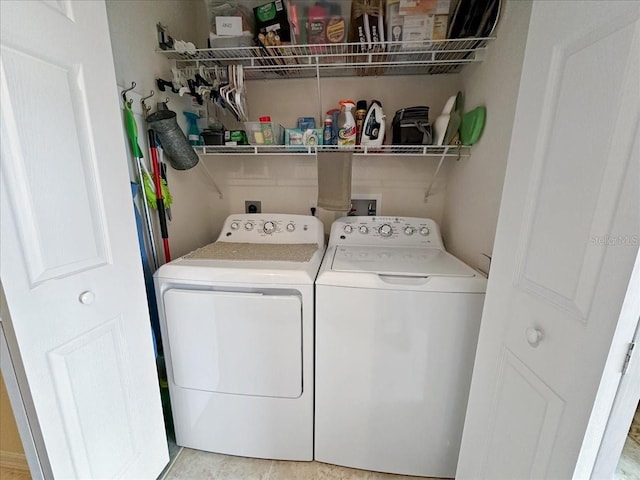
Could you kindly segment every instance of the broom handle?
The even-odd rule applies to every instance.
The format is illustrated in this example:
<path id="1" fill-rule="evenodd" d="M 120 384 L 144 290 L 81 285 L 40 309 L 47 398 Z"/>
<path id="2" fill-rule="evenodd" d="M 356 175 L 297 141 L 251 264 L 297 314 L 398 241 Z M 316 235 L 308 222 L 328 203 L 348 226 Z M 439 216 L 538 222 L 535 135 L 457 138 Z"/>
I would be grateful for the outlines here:
<path id="1" fill-rule="evenodd" d="M 147 201 L 147 196 L 144 185 L 144 179 L 142 169 L 142 159 L 136 156 L 136 164 L 142 197 L 143 211 L 150 245 L 153 264 L 153 271 L 157 270 L 158 266 L 158 257 L 153 230 L 150 213 Z"/>
<path id="2" fill-rule="evenodd" d="M 155 134 L 153 130 L 149 129 L 148 133 L 149 141 L 149 146 L 151 154 L 152 164 L 152 168 L 154 176 L 154 181 L 156 189 L 156 193 L 157 207 L 163 242 L 165 257 L 165 262 L 170 262 L 171 258 L 168 237 L 168 232 L 166 219 L 166 215 L 162 192 L 162 185 L 160 175 L 160 169 L 158 159 L 156 144 Z"/>

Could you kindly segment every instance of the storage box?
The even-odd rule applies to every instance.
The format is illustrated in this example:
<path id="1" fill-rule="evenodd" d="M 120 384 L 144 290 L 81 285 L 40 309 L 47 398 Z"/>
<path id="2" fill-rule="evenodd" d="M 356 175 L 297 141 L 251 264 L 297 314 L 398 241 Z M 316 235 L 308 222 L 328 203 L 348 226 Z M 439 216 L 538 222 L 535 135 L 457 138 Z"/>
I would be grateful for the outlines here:
<path id="1" fill-rule="evenodd" d="M 275 0 L 270 2 L 267 2 L 254 8 L 254 12 L 256 24 L 256 42 L 267 45 L 260 39 L 266 37 L 269 33 L 273 33 L 278 37 L 280 42 L 285 44 L 291 42 L 290 28 L 288 14 L 284 4 L 284 0 Z"/>
<path id="2" fill-rule="evenodd" d="M 287 128 L 285 131 L 285 144 L 288 146 L 303 148 L 309 146 L 323 145 L 323 138 L 322 129 L 309 129 Z"/>
<path id="3" fill-rule="evenodd" d="M 254 145 L 280 145 L 284 144 L 284 129 L 280 124 L 273 122 L 244 122 L 249 144 Z"/>
<path id="4" fill-rule="evenodd" d="M 387 0 L 387 38 L 393 41 L 403 41 L 408 42 L 421 41 L 442 40 L 446 39 L 449 19 L 450 0 Z"/>
<path id="5" fill-rule="evenodd" d="M 289 16 L 292 32 L 292 43 L 301 44 L 331 44 L 346 43 L 350 18 L 350 2 L 345 1 L 321 2 L 314 0 L 289 0 L 288 4 Z"/>

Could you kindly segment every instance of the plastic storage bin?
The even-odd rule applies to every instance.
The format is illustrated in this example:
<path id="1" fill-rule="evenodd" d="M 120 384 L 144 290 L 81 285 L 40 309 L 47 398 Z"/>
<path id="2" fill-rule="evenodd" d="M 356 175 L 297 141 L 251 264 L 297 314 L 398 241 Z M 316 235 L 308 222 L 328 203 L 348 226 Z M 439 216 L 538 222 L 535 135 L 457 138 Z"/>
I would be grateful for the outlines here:
<path id="1" fill-rule="evenodd" d="M 350 17 L 351 2 L 337 1 L 318 2 L 314 0 L 291 0 L 288 2 L 289 8 L 289 18 L 292 29 L 292 43 L 301 44 L 337 44 L 347 42 Z"/>
<path id="2" fill-rule="evenodd" d="M 273 122 L 246 122 L 244 123 L 249 143 L 252 145 L 284 145 L 284 129 L 280 124 Z M 269 140 L 271 137 L 272 141 Z"/>

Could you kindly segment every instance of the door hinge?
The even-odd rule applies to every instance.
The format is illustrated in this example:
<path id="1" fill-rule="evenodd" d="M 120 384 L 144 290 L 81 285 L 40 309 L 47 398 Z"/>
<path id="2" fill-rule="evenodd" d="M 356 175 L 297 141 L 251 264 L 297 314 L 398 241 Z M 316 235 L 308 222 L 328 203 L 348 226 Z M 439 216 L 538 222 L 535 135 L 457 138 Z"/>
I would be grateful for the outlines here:
<path id="1" fill-rule="evenodd" d="M 622 369 L 621 375 L 624 376 L 627 371 L 635 346 L 635 342 L 631 342 L 629 345 L 627 352 L 625 356 L 624 363 Z"/>

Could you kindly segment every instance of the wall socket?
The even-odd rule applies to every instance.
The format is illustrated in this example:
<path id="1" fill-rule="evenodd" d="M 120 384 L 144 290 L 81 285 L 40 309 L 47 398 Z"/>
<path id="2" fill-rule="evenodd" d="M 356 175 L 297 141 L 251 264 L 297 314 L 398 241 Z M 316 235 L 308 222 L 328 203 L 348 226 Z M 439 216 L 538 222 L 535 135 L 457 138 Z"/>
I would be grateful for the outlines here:
<path id="1" fill-rule="evenodd" d="M 246 201 L 245 199 L 245 213 L 261 213 L 261 201 Z"/>
<path id="2" fill-rule="evenodd" d="M 364 198 L 360 199 L 351 199 L 351 209 L 348 215 L 353 216 L 376 216 L 378 209 L 378 203 L 376 199 L 369 199 Z"/>

